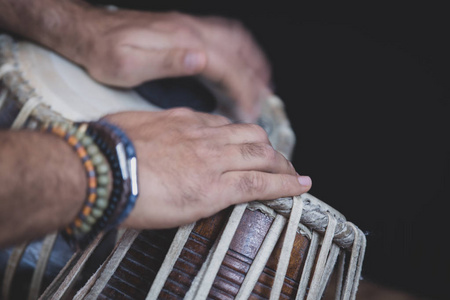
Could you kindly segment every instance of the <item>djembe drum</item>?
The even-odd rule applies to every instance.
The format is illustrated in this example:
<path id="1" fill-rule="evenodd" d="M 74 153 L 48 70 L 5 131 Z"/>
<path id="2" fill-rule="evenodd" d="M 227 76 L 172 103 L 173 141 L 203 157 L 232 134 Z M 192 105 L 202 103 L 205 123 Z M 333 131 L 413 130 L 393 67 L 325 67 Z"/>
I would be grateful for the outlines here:
<path id="1" fill-rule="evenodd" d="M 176 229 L 135 231 L 130 229 L 120 233 L 120 238 L 113 250 L 89 280 L 80 281 L 80 275 L 88 263 L 91 255 L 105 238 L 102 234 L 84 251 L 75 253 L 58 275 L 41 295 L 41 299 L 161 299 L 265 299 L 320 299 L 332 286 L 334 299 L 355 299 L 365 250 L 365 237 L 359 228 L 331 207 L 309 194 L 303 195 L 260 202 L 256 201 L 231 207 L 211 217 Z M 68 121 L 95 120 L 109 113 L 127 110 L 157 110 L 165 108 L 151 103 L 144 98 L 146 94 L 157 93 L 158 89 L 141 87 L 137 90 L 122 90 L 104 86 L 95 82 L 80 68 L 50 51 L 28 42 L 15 41 L 7 36 L 0 36 L 0 123 L 2 127 L 34 129 L 38 124 L 47 120 Z M 273 95 L 263 103 L 263 113 L 258 123 L 265 129 L 274 148 L 289 158 L 296 139 L 285 114 L 282 101 Z M 44 240 L 31 283 L 29 299 L 37 298 L 41 293 L 42 278 L 56 237 L 55 233 Z M 7 300 L 13 276 L 27 245 L 15 249 L 9 259 L 3 283 L 3 297 Z M 219 92 L 203 81 L 199 81 L 217 102 L 210 111 L 234 119 L 233 109 Z"/>

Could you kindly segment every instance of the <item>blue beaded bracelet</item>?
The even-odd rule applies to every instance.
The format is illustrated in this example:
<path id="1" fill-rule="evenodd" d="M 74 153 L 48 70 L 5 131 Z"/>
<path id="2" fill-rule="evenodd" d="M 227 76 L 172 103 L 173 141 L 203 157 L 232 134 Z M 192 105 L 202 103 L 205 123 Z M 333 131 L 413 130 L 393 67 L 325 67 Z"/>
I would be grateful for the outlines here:
<path id="1" fill-rule="evenodd" d="M 139 193 L 138 189 L 137 164 L 137 158 L 135 149 L 133 144 L 124 132 L 118 127 L 112 124 L 105 121 L 106 120 L 102 120 L 97 123 L 110 129 L 114 135 L 116 135 L 121 141 L 123 148 L 120 144 L 116 146 L 116 150 L 119 156 L 119 163 L 121 166 L 122 174 L 125 180 L 130 180 L 130 192 L 128 196 L 128 201 L 118 218 L 113 224 L 114 228 L 115 227 L 122 223 L 129 215 L 134 207 Z"/>

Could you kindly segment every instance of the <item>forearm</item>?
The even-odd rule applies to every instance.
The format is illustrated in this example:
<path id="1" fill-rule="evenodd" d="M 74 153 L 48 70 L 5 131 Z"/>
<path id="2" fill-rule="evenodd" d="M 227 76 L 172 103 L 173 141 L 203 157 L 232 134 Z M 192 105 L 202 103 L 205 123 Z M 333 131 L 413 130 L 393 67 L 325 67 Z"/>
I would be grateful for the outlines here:
<path id="1" fill-rule="evenodd" d="M 77 0 L 0 0 L 0 29 L 23 37 L 50 48 L 78 63 L 80 63 L 85 52 L 84 48 L 88 46 L 92 37 L 95 37 L 95 29 L 92 21 L 96 19 L 95 15 L 98 10 L 87 3 Z"/>
<path id="2" fill-rule="evenodd" d="M 85 199 L 87 185 L 85 172 L 80 160 L 70 146 L 61 139 L 53 135 L 28 131 L 0 131 L 0 247 L 6 246 L 26 240 L 33 239 L 66 226 L 74 219 L 81 208 Z"/>

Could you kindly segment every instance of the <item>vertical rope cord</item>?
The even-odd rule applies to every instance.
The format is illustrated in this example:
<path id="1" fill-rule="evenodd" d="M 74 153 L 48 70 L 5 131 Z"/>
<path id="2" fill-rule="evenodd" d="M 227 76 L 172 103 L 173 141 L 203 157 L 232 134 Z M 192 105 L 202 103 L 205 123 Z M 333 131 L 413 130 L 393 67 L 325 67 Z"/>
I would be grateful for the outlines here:
<path id="1" fill-rule="evenodd" d="M 321 288 L 320 284 L 324 271 L 329 252 L 330 252 L 337 222 L 337 221 L 332 215 L 328 213 L 328 224 L 325 235 L 323 241 L 318 260 L 316 264 L 315 271 L 311 284 L 311 287 L 308 293 L 307 300 L 319 299 L 319 293 Z"/>
<path id="2" fill-rule="evenodd" d="M 184 300 L 192 300 L 196 297 L 195 293 L 196 293 L 201 281 L 202 280 L 207 269 L 212 259 L 213 254 L 216 251 L 219 241 L 220 240 L 216 239 L 211 248 L 205 261 L 194 279 L 191 284 L 190 288 L 184 297 Z"/>
<path id="3" fill-rule="evenodd" d="M 31 97 L 33 98 L 28 99 L 25 103 L 11 126 L 11 129 L 19 129 L 23 127 L 28 118 L 32 113 L 35 108 L 42 103 L 41 100 L 36 97 Z"/>
<path id="4" fill-rule="evenodd" d="M 0 68 L 0 79 L 2 79 L 6 74 L 7 73 L 14 71 L 15 69 L 14 65 L 11 63 L 4 63 Z"/>
<path id="5" fill-rule="evenodd" d="M 274 220 L 260 248 L 245 277 L 243 282 L 240 287 L 238 294 L 236 295 L 236 299 L 248 299 L 266 265 L 269 258 L 273 251 L 286 222 L 286 220 L 282 215 L 277 215 Z"/>
<path id="6" fill-rule="evenodd" d="M 46 269 L 48 261 L 57 237 L 57 233 L 53 233 L 46 236 L 42 244 L 38 259 L 33 273 L 28 296 L 28 300 L 33 300 L 38 298 L 41 287 L 41 285 Z"/>
<path id="7" fill-rule="evenodd" d="M 154 280 L 150 290 L 147 295 L 146 300 L 154 300 L 158 299 L 158 297 L 175 264 L 195 225 L 195 222 L 190 224 L 186 225 L 179 228 L 174 238 L 163 262 Z"/>
<path id="8" fill-rule="evenodd" d="M 216 249 L 214 253 L 212 253 L 211 259 L 206 267 L 206 269 L 200 281 L 198 288 L 196 288 L 193 284 L 188 292 L 195 287 L 194 298 L 197 299 L 206 299 L 213 284 L 218 271 L 224 258 L 238 226 L 245 211 L 248 204 L 239 204 L 235 206 L 227 224 L 221 236 Z"/>
<path id="9" fill-rule="evenodd" d="M 138 230 L 129 229 L 123 234 L 121 242 L 117 245 L 113 253 L 103 265 L 103 271 L 100 275 L 95 284 L 88 293 L 83 299 L 98 299 L 99 295 L 106 285 L 109 280 L 114 274 L 116 270 L 132 245 L 133 242 L 139 234 L 141 232 Z"/>
<path id="10" fill-rule="evenodd" d="M 355 237 L 355 241 L 358 238 L 360 245 L 359 255 L 356 267 L 354 281 L 352 286 L 352 290 L 350 298 L 352 300 L 356 299 L 356 295 L 361 275 L 363 260 L 365 255 L 366 243 L 366 238 L 363 232 L 357 228 L 354 224 L 349 222 L 350 224 L 357 233 L 357 237 Z"/>
<path id="11" fill-rule="evenodd" d="M 6 63 L 0 67 L 0 81 L 6 74 L 7 73 L 12 71 L 15 69 L 13 65 L 9 63 Z M 3 104 L 6 99 L 8 93 L 7 89 L 3 89 L 0 94 L 0 109 L 1 109 Z"/>
<path id="12" fill-rule="evenodd" d="M 303 202 L 301 198 L 296 195 L 293 199 L 293 205 L 289 219 L 283 243 L 278 263 L 274 281 L 272 287 L 270 296 L 270 300 L 275 300 L 280 298 L 282 288 L 287 270 L 292 251 L 295 238 L 297 231 L 298 225 L 300 221 L 303 210 Z"/>
<path id="13" fill-rule="evenodd" d="M 360 237 L 361 235 L 359 230 L 352 223 L 348 222 L 350 226 L 352 226 L 355 233 L 355 238 L 352 249 L 350 258 L 350 262 L 348 268 L 346 277 L 342 296 L 342 300 L 350 300 L 352 296 L 352 291 L 354 288 L 355 280 L 359 280 L 359 273 L 357 276 L 358 264 L 360 257 L 361 251 L 362 241 Z"/>
<path id="14" fill-rule="evenodd" d="M 313 232 L 308 252 L 303 269 L 296 297 L 295 300 L 303 300 L 305 296 L 307 288 L 308 283 L 310 278 L 317 251 L 319 245 L 320 237 L 319 233 L 315 231 Z"/>
<path id="15" fill-rule="evenodd" d="M 2 299 L 7 300 L 9 300 L 9 297 L 11 286 L 15 273 L 25 251 L 28 245 L 28 241 L 14 248 L 8 260 L 3 281 L 2 292 Z"/>
<path id="16" fill-rule="evenodd" d="M 6 99 L 8 93 L 6 89 L 3 89 L 0 94 L 0 111 L 1 109 L 3 104 Z"/>
<path id="17" fill-rule="evenodd" d="M 338 269 L 337 280 L 336 289 L 335 300 L 340 300 L 343 286 L 343 279 L 344 275 L 345 263 L 346 254 L 344 250 L 341 250 L 341 253 L 339 261 Z"/>
<path id="18" fill-rule="evenodd" d="M 322 278 L 320 282 L 320 288 L 319 295 L 323 295 L 323 294 L 328 283 L 335 266 L 340 251 L 339 247 L 335 244 L 332 244 L 331 250 L 329 254 Z"/>
<path id="19" fill-rule="evenodd" d="M 90 244 L 85 251 L 79 251 L 75 252 L 63 268 L 53 280 L 43 293 L 40 296 L 39 300 L 58 299 L 64 299 L 65 294 L 76 280 L 82 269 L 85 264 L 99 243 L 103 240 L 104 234 L 99 234 L 94 242 Z"/>

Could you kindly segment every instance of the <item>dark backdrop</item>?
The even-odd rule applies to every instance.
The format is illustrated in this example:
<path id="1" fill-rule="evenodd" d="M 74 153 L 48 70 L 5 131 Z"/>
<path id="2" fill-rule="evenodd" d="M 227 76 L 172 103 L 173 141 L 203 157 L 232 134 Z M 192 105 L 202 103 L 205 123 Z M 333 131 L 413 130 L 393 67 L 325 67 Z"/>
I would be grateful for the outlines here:
<path id="1" fill-rule="evenodd" d="M 445 222 L 448 218 L 445 204 L 450 198 L 449 98 L 450 66 L 448 39 L 449 22 L 444 3 L 380 1 L 370 3 L 322 2 L 314 4 L 297 1 L 188 1 L 180 2 L 167 0 L 156 3 L 140 1 L 101 1 L 135 9 L 176 10 L 192 13 L 221 15 L 241 20 L 253 33 L 273 64 L 276 93 L 286 102 L 287 112 L 297 136 L 297 142 L 293 162 L 300 173 L 310 175 L 314 181 L 311 193 L 339 210 L 351 221 L 368 233 L 368 249 L 362 274 L 367 278 L 415 293 L 448 299 L 446 284 L 450 283 L 450 260 L 445 250 L 448 226 Z"/>

